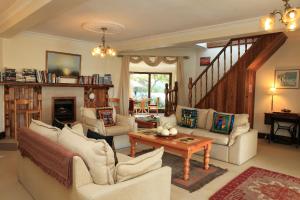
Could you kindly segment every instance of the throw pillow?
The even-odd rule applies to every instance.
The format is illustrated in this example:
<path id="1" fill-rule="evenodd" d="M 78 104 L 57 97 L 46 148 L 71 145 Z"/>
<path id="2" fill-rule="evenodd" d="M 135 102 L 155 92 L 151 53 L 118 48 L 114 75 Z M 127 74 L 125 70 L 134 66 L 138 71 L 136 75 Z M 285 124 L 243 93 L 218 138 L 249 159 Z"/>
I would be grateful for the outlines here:
<path id="1" fill-rule="evenodd" d="M 162 147 L 153 151 L 131 159 L 129 161 L 123 162 L 119 162 L 116 167 L 115 174 L 115 179 L 116 183 L 123 182 L 130 179 L 137 177 L 154 170 L 161 168 L 162 164 L 162 157 L 164 150 L 165 149 Z"/>
<path id="2" fill-rule="evenodd" d="M 234 119 L 234 115 L 221 113 L 214 112 L 213 117 L 212 132 L 225 134 L 229 135 L 233 127 Z"/>
<path id="3" fill-rule="evenodd" d="M 100 134 L 89 129 L 88 129 L 87 133 L 87 137 L 90 138 L 98 140 L 104 140 L 109 144 L 112 149 L 114 153 L 115 165 L 118 163 L 118 159 L 116 154 L 116 150 L 114 145 L 113 136 L 106 136 L 100 135 Z"/>
<path id="4" fill-rule="evenodd" d="M 181 125 L 180 123 L 180 125 L 185 127 L 192 128 L 196 128 L 197 126 L 197 110 L 193 109 L 182 109 Z"/>
<path id="5" fill-rule="evenodd" d="M 80 155 L 87 165 L 94 182 L 95 183 L 101 185 L 109 185 L 114 184 L 113 176 L 115 168 L 113 152 L 112 150 L 105 140 L 95 140 L 87 138 L 77 134 L 74 134 L 73 130 L 66 126 L 62 129 L 62 133 L 58 136 L 58 143 L 70 150 Z"/>
<path id="6" fill-rule="evenodd" d="M 78 134 L 84 136 L 84 131 L 83 127 L 81 123 L 75 123 L 77 124 L 72 124 L 74 125 L 70 128 Z"/>
<path id="7" fill-rule="evenodd" d="M 106 127 L 115 125 L 115 123 L 113 119 L 113 108 L 111 107 L 104 107 L 100 108 L 97 108 L 96 111 L 97 117 L 98 119 L 102 119 L 104 123 L 105 128 Z"/>
<path id="8" fill-rule="evenodd" d="M 37 120 L 32 119 L 31 123 L 29 127 L 29 129 L 30 129 L 39 134 L 55 142 L 57 142 L 58 138 L 58 136 L 61 132 L 62 131 L 58 128 L 47 124 Z"/>

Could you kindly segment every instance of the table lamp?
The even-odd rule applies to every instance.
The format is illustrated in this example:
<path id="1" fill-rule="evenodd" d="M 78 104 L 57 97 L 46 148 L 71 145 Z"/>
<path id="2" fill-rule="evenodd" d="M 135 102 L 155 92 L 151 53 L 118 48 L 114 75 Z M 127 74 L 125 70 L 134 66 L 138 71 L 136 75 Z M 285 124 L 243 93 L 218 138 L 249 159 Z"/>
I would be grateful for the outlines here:
<path id="1" fill-rule="evenodd" d="M 271 99 L 271 112 L 273 112 L 274 97 L 275 94 L 276 96 L 277 92 L 276 87 L 271 87 L 269 91 L 269 93 L 270 93 L 272 98 Z"/>

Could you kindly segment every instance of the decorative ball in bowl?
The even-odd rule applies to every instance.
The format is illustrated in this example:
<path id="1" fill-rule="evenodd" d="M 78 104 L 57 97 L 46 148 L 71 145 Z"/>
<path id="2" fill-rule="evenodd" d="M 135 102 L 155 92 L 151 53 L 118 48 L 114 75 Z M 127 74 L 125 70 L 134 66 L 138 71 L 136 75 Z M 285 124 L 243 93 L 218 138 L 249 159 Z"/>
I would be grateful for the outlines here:
<path id="1" fill-rule="evenodd" d="M 157 135 L 160 136 L 168 137 L 177 135 L 178 132 L 176 128 L 171 128 L 169 129 L 165 127 L 161 126 L 157 127 Z"/>

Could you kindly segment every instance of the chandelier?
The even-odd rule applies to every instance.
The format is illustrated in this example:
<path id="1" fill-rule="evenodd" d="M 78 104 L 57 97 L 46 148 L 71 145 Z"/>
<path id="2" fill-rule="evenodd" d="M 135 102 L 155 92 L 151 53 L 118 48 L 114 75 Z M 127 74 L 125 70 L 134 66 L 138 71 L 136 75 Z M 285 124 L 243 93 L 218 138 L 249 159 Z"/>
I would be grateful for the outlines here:
<path id="1" fill-rule="evenodd" d="M 297 27 L 298 26 L 297 21 L 299 19 L 300 15 L 300 8 L 292 7 L 289 2 L 289 0 L 282 0 L 284 3 L 284 10 L 275 10 L 269 14 L 269 15 L 262 18 L 261 19 L 261 26 L 267 31 L 269 31 L 273 29 L 274 28 L 276 15 L 280 16 L 279 21 L 283 24 L 284 24 L 287 30 L 290 31 L 294 31 Z"/>
<path id="2" fill-rule="evenodd" d="M 101 44 L 93 49 L 91 53 L 92 53 L 93 56 L 99 56 L 103 58 L 104 57 L 107 55 L 111 56 L 115 56 L 116 55 L 116 51 L 110 47 L 108 46 L 106 46 L 105 35 L 105 34 L 107 30 L 106 26 L 101 28 L 102 33 L 102 37 Z"/>

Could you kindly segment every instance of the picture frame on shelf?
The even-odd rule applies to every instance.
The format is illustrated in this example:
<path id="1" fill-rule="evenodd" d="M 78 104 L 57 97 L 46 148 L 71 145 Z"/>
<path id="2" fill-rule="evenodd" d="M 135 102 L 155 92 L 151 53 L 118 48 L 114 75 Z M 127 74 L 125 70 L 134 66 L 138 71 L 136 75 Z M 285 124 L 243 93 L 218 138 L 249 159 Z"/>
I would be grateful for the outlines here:
<path id="1" fill-rule="evenodd" d="M 278 89 L 298 89 L 299 87 L 299 69 L 277 69 L 276 68 L 274 77 L 275 87 Z"/>
<path id="2" fill-rule="evenodd" d="M 52 51 L 46 51 L 46 69 L 47 73 L 55 74 L 57 78 L 58 77 L 69 77 L 78 78 L 81 74 L 81 55 L 79 54 L 75 54 L 62 52 Z"/>

